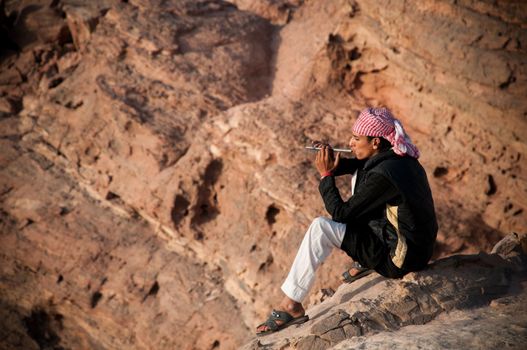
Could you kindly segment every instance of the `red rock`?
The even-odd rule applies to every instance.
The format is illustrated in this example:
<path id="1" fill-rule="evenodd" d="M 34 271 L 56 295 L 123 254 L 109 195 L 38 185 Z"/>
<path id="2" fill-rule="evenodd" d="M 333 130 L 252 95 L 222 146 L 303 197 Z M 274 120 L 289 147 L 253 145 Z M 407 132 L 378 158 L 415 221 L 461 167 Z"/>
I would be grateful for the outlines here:
<path id="1" fill-rule="evenodd" d="M 61 338 L 45 346 L 144 348 L 235 348 L 250 339 L 256 326 L 281 295 L 278 289 L 311 218 L 325 214 L 317 189 L 318 179 L 312 165 L 312 156 L 302 149 L 310 139 L 328 139 L 336 146 L 346 146 L 355 115 L 366 105 L 387 105 L 401 119 L 420 150 L 433 190 L 440 223 L 440 240 L 435 257 L 488 250 L 506 233 L 526 231 L 525 166 L 525 90 L 523 5 L 437 2 L 339 1 L 236 1 L 235 5 L 219 1 L 109 1 L 9 2 L 8 15 L 19 13 L 21 20 L 12 32 L 25 50 L 0 62 L 0 99 L 16 103 L 0 122 L 0 212 L 3 280 L 0 289 L 9 293 L 0 301 L 7 305 L 0 319 L 12 320 L 0 338 L 30 348 L 38 345 L 24 329 L 23 322 L 44 320 L 45 328 L 36 330 Z M 323 265 L 314 290 L 337 288 L 341 271 L 349 260 L 338 252 Z M 327 337 L 333 339 L 360 331 L 350 326 Z M 433 313 L 410 314 L 408 320 L 424 320 Z M 338 179 L 346 197 L 349 179 Z M 327 344 L 326 340 L 308 339 L 306 343 Z M 66 24 L 72 38 L 61 37 Z M 376 313 L 376 326 L 387 320 Z M 396 310 L 411 310 L 410 302 Z"/>
<path id="2" fill-rule="evenodd" d="M 87 8 L 83 7 L 78 8 L 74 7 L 71 7 L 66 10 L 66 17 L 69 30 L 76 48 L 79 51 L 83 51 L 88 43 L 99 19 L 100 14 L 91 12 Z"/>

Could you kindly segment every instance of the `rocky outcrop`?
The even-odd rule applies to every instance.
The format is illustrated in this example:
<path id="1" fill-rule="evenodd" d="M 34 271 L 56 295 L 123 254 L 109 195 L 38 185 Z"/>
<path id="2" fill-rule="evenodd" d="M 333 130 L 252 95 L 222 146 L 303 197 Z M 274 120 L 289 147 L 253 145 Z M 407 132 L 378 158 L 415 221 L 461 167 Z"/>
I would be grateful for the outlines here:
<path id="1" fill-rule="evenodd" d="M 304 349 L 348 349 L 379 348 L 412 349 L 425 348 L 429 349 L 464 348 L 470 345 L 477 348 L 497 348 L 506 344 L 508 348 L 521 349 L 527 344 L 527 322 L 525 302 L 527 295 L 524 289 L 527 285 L 526 270 L 527 256 L 521 245 L 527 245 L 527 236 L 512 234 L 498 244 L 491 254 L 481 253 L 477 255 L 455 255 L 437 261 L 424 271 L 411 273 L 400 280 L 390 280 L 374 274 L 353 283 L 340 286 L 335 294 L 319 305 L 306 311 L 311 320 L 300 326 L 293 326 L 277 333 L 264 336 L 247 345 L 244 349 L 281 349 L 285 348 Z"/>
<path id="2" fill-rule="evenodd" d="M 311 218 L 325 214 L 317 190 L 318 179 L 303 145 L 311 139 L 326 138 L 336 146 L 346 145 L 354 116 L 365 105 L 387 105 L 401 118 L 419 148 L 432 185 L 441 228 L 435 257 L 488 250 L 509 231 L 526 232 L 527 213 L 525 167 L 527 127 L 525 121 L 525 4 L 460 1 L 244 1 L 26 0 L 0 2 L 2 49 L 0 67 L 0 233 L 2 327 L 0 338 L 5 347 L 120 348 L 232 348 L 250 341 L 255 326 L 279 296 L 277 289 Z M 341 271 L 348 260 L 338 252 L 322 267 L 315 290 L 336 288 Z M 341 179 L 344 197 L 349 179 Z"/>

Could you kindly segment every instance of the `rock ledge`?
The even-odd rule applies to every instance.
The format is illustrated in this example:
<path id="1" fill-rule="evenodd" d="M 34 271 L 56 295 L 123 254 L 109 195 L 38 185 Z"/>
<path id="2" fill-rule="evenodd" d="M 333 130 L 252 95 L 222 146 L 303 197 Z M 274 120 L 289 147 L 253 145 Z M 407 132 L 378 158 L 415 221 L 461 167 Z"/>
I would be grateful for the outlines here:
<path id="1" fill-rule="evenodd" d="M 527 236 L 513 233 L 506 237 L 496 245 L 491 254 L 483 253 L 475 255 L 456 255 L 441 259 L 433 263 L 426 270 L 409 274 L 400 280 L 389 280 L 375 273 L 354 283 L 341 285 L 332 297 L 308 310 L 310 321 L 303 325 L 287 329 L 252 341 L 243 349 L 315 349 L 390 348 L 402 349 L 417 348 L 439 349 L 447 347 L 458 348 L 467 348 L 474 344 L 478 347 L 493 348 L 505 343 L 510 348 L 519 349 L 527 343 L 527 294 L 524 289 L 527 285 L 527 256 L 522 248 L 527 240 Z"/>

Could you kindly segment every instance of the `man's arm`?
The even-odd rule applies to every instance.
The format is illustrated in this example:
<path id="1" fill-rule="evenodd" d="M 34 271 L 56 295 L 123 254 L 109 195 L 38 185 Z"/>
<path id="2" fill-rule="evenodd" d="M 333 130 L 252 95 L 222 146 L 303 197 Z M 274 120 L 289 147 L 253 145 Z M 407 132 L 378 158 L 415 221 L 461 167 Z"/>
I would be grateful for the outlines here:
<path id="1" fill-rule="evenodd" d="M 398 191 L 392 183 L 382 175 L 374 173 L 367 178 L 365 183 L 361 185 L 360 191 L 356 193 L 346 202 L 343 201 L 337 188 L 333 176 L 324 177 L 321 181 L 319 187 L 326 209 L 334 221 L 345 223 L 350 223 L 370 213 L 377 208 L 384 205 L 398 195 Z"/>
<path id="2" fill-rule="evenodd" d="M 357 169 L 362 168 L 362 167 L 365 162 L 365 160 L 359 160 L 355 158 L 341 158 L 336 169 L 332 172 L 334 176 L 339 176 L 349 174 L 353 174 Z"/>

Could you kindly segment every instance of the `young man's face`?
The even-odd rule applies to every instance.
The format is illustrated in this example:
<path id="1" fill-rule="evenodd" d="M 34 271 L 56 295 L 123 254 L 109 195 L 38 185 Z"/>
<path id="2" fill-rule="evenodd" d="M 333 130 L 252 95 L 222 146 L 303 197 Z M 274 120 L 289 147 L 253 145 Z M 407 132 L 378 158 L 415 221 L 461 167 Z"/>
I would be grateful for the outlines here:
<path id="1" fill-rule="evenodd" d="M 353 134 L 349 142 L 349 145 L 353 152 L 356 158 L 360 160 L 369 158 L 374 155 L 378 153 L 378 147 L 379 139 L 375 138 L 370 141 L 367 136 L 361 136 Z"/>

